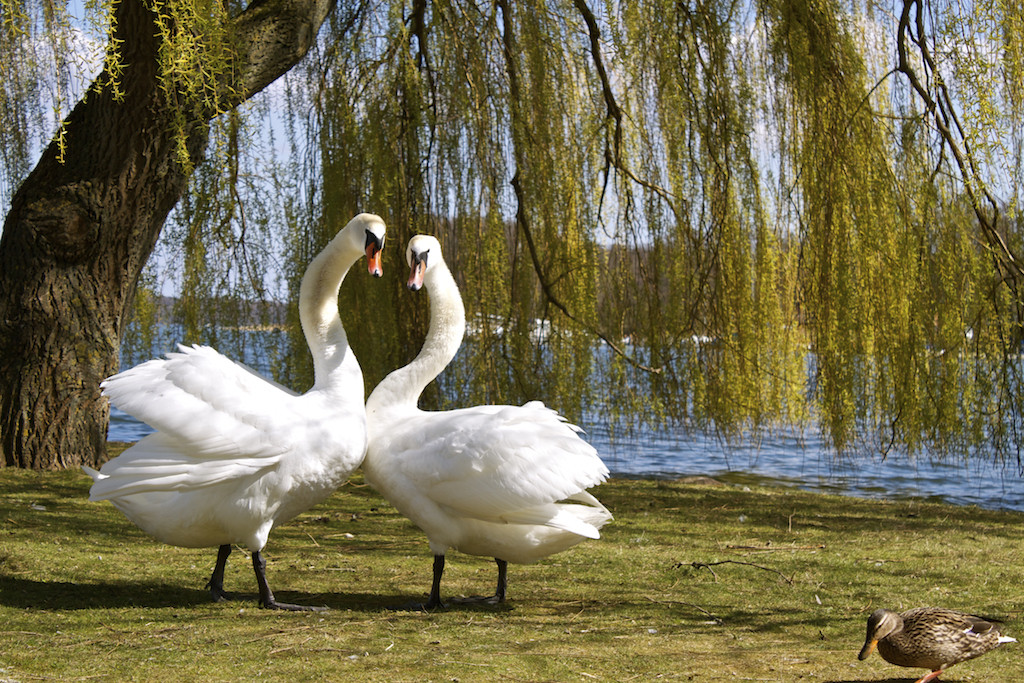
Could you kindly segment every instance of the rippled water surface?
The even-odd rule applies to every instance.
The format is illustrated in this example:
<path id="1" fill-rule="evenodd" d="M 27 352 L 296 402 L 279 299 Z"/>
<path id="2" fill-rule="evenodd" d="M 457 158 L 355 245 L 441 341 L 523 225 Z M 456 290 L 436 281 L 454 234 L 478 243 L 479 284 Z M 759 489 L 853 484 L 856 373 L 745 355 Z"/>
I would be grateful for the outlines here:
<path id="1" fill-rule="evenodd" d="M 645 434 L 642 439 L 611 439 L 601 426 L 591 427 L 590 441 L 599 449 L 610 470 L 623 475 L 675 477 L 686 475 L 706 475 L 734 483 L 768 483 L 791 486 L 813 491 L 865 497 L 898 499 L 915 498 L 1024 511 L 1024 482 L 1015 463 L 1006 466 L 985 462 L 956 463 L 892 455 L 888 457 L 839 458 L 816 436 L 779 436 L 762 439 L 759 443 L 728 447 L 715 438 L 696 434 L 676 435 L 664 432 Z"/>

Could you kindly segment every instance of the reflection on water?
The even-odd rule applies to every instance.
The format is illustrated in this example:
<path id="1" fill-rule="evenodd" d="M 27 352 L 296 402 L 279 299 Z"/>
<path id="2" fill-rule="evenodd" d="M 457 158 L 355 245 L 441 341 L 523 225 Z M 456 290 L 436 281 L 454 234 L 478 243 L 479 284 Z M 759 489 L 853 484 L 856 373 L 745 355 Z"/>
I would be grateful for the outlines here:
<path id="1" fill-rule="evenodd" d="M 781 435 L 763 439 L 758 444 L 728 447 L 715 438 L 697 434 L 677 435 L 667 431 L 645 433 L 642 438 L 617 436 L 613 439 L 607 425 L 587 424 L 587 438 L 598 450 L 611 471 L 618 476 L 649 477 L 675 477 L 689 475 L 708 475 L 729 483 L 791 486 L 810 491 L 865 497 L 898 499 L 915 498 L 1024 511 L 1024 481 L 1015 467 L 982 462 L 966 463 L 934 462 L 924 457 L 909 461 L 906 457 L 839 459 L 815 435 Z M 137 441 L 153 430 L 117 409 L 112 409 L 109 439 L 113 441 Z"/>

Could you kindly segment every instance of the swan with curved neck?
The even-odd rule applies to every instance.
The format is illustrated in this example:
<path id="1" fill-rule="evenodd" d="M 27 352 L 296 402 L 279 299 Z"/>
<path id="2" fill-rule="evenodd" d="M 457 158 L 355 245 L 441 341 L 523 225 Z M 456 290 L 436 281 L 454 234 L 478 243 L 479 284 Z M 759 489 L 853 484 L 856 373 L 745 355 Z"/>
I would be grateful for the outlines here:
<path id="1" fill-rule="evenodd" d="M 223 586 L 225 565 L 234 543 L 250 549 L 262 607 L 295 610 L 312 609 L 275 600 L 267 582 L 262 552 L 271 530 L 321 502 L 346 480 L 365 455 L 366 429 L 363 380 L 358 361 L 350 349 L 337 304 L 338 292 L 349 270 L 365 253 L 370 274 L 379 278 L 386 226 L 377 215 L 361 214 L 350 221 L 312 261 L 301 282 L 299 307 L 302 328 L 314 360 L 314 387 L 299 396 L 206 346 L 179 347 L 179 352 L 147 362 L 106 379 L 101 386 L 112 404 L 157 429 L 97 471 L 83 468 L 94 479 L 89 500 L 108 500 L 145 532 L 161 542 L 184 547 L 218 547 L 218 558 L 208 586 L 215 601 L 228 598 Z"/>
<path id="2" fill-rule="evenodd" d="M 439 589 L 448 548 L 474 555 L 494 557 L 499 570 L 495 595 L 480 599 L 492 603 L 506 599 L 507 563 L 530 563 L 570 547 L 587 538 L 599 538 L 599 528 L 613 517 L 586 489 L 603 483 L 609 472 L 592 447 L 579 437 L 578 429 L 536 400 L 521 406 L 485 405 L 449 411 L 420 411 L 416 404 L 423 389 L 453 360 L 465 334 L 465 311 L 459 290 L 442 257 L 439 241 L 432 237 L 418 234 L 408 243 L 407 260 L 411 268 L 409 289 L 428 289 L 431 309 L 428 333 L 419 355 L 408 365 L 389 374 L 374 390 L 366 403 L 369 443 L 363 469 L 367 481 L 426 534 L 434 557 L 432 588 L 427 603 L 415 606 L 430 609 L 442 606 Z"/>

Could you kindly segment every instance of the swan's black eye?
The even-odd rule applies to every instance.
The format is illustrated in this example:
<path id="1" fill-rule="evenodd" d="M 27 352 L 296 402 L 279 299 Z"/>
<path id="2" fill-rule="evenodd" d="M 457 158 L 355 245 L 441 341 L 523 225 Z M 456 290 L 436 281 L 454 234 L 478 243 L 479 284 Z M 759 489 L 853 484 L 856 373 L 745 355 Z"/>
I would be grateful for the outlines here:
<path id="1" fill-rule="evenodd" d="M 429 253 L 429 249 L 422 252 L 417 252 L 413 254 L 413 259 L 415 263 L 422 263 L 424 267 L 426 267 Z"/>

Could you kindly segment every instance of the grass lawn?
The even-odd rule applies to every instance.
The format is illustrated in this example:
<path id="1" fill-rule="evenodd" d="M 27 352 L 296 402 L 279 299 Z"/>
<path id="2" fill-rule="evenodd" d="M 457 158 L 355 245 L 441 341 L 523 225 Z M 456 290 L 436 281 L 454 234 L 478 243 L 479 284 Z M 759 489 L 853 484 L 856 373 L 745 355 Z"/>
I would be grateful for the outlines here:
<path id="1" fill-rule="evenodd" d="M 269 581 L 279 600 L 331 607 L 322 613 L 274 613 L 257 608 L 255 582 L 246 551 L 238 548 L 229 561 L 225 586 L 238 600 L 213 604 L 204 588 L 217 552 L 169 547 L 149 539 L 108 503 L 88 503 L 89 477 L 78 472 L 42 473 L 0 468 L 0 681 L 75 680 L 147 681 L 324 680 L 369 681 L 800 681 L 911 681 L 925 672 L 891 666 L 876 656 L 857 662 L 868 613 L 878 607 L 945 606 L 1007 619 L 1008 633 L 1024 640 L 1020 618 L 1024 597 L 1024 514 L 912 502 L 880 502 L 779 489 L 714 485 L 684 481 L 614 480 L 594 491 L 617 517 L 598 539 L 530 566 L 509 565 L 509 602 L 499 607 L 456 605 L 435 613 L 391 611 L 384 608 L 427 596 L 432 562 L 425 537 L 356 476 L 326 502 L 272 533 L 266 551 Z M 492 593 L 496 574 L 492 560 L 450 553 L 442 589 L 443 597 Z M 942 681 L 1017 681 L 1021 645 L 1013 644 L 948 671 Z"/>

